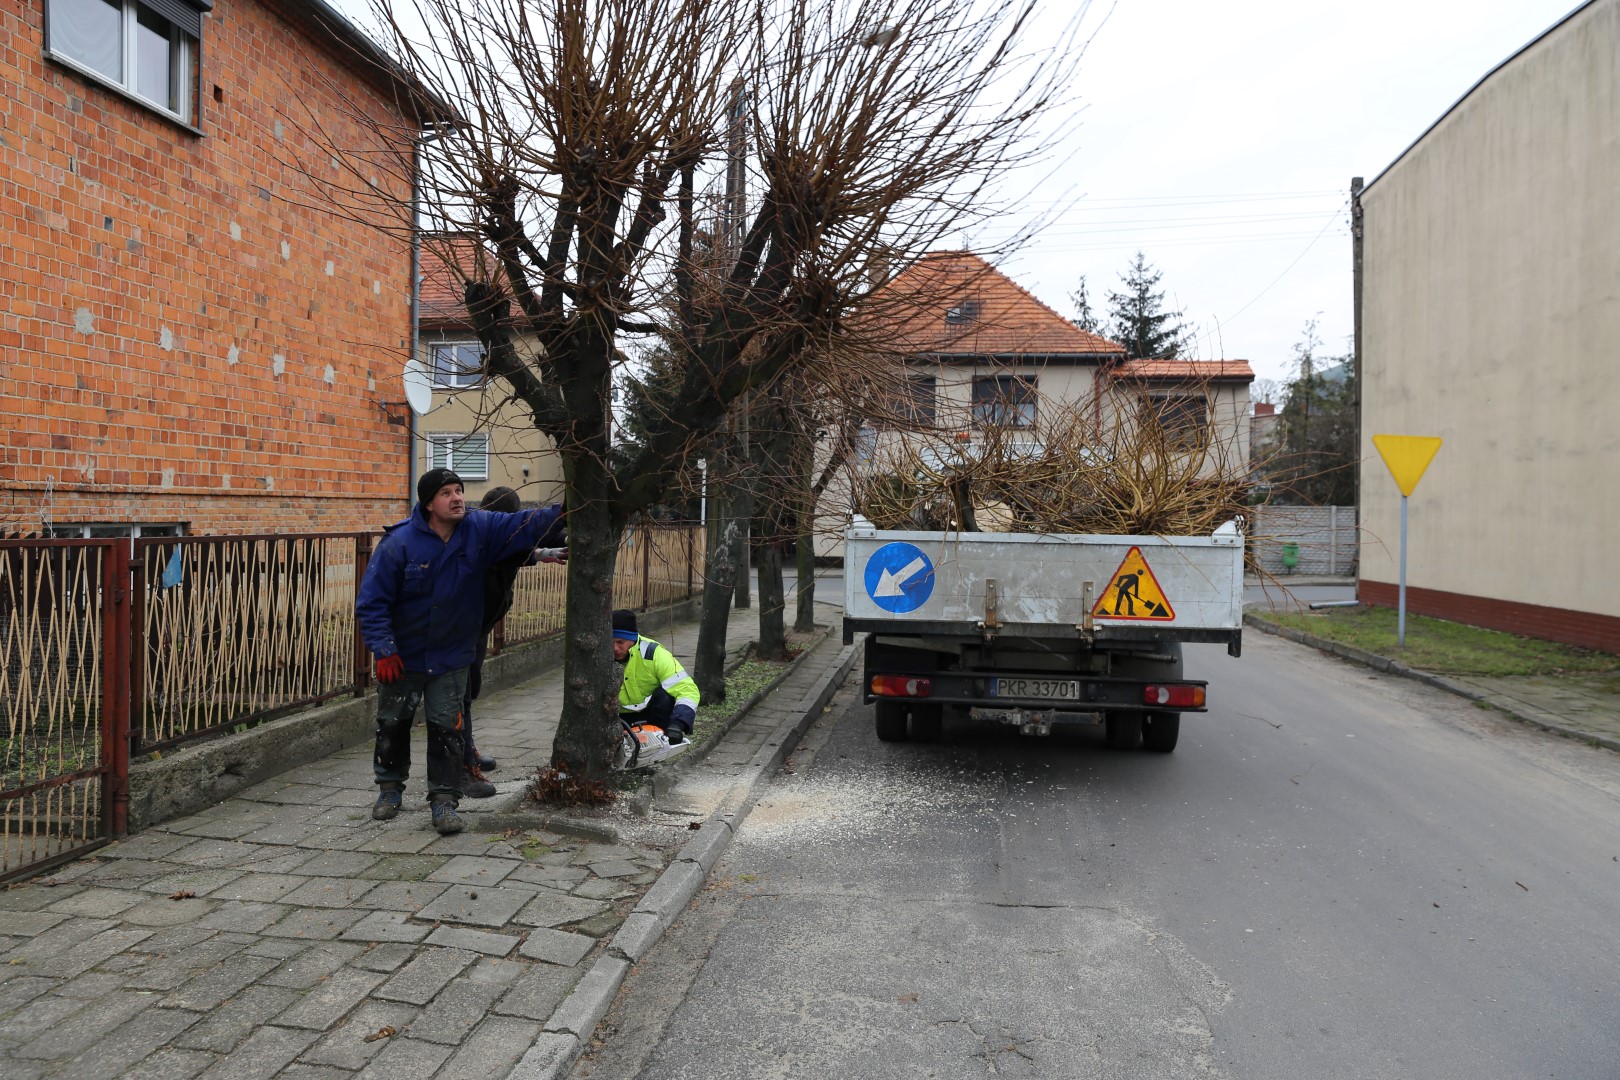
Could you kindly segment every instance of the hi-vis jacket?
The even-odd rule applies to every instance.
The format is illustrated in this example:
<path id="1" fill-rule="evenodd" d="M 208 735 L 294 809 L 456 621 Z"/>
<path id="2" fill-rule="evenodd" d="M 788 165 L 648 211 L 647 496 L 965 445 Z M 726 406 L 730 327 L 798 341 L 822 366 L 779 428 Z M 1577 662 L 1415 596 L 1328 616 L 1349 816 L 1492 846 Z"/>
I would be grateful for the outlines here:
<path id="1" fill-rule="evenodd" d="M 668 649 L 650 638 L 638 637 L 629 652 L 619 693 L 621 712 L 636 713 L 648 708 L 657 689 L 662 688 L 674 698 L 676 711 L 685 705 L 694 715 L 699 703 L 700 695 L 697 685 Z"/>

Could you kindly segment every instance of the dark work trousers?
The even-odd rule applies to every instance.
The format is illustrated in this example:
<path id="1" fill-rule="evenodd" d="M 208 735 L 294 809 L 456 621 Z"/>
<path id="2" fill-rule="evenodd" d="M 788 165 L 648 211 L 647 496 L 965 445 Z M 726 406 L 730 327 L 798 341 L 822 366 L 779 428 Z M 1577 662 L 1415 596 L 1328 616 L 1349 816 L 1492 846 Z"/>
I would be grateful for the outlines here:
<path id="1" fill-rule="evenodd" d="M 374 763 L 374 774 L 378 786 L 403 788 L 410 772 L 410 738 L 413 719 L 418 707 L 425 707 L 427 742 L 427 773 L 429 798 L 459 801 L 464 772 L 462 718 L 469 669 L 460 668 L 435 676 L 411 671 L 392 684 L 379 684 Z"/>
<path id="2" fill-rule="evenodd" d="M 650 723 L 667 731 L 671 724 L 671 716 L 676 702 L 673 696 L 661 687 L 655 689 L 645 709 L 635 712 L 622 712 L 621 717 L 624 721 L 633 725 L 639 723 Z"/>
<path id="3" fill-rule="evenodd" d="M 475 764 L 472 724 L 473 713 L 472 702 L 479 697 L 482 683 L 482 668 L 486 653 L 488 638 L 487 633 L 480 641 L 473 661 L 468 670 L 467 686 L 463 699 L 463 722 L 462 733 L 464 753 L 464 764 L 469 768 Z"/>

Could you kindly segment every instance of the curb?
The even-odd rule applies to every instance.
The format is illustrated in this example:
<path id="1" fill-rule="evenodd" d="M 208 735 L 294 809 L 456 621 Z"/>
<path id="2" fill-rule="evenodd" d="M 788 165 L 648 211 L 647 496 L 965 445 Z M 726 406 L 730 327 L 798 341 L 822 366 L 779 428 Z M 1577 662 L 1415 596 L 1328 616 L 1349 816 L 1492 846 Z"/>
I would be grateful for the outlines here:
<path id="1" fill-rule="evenodd" d="M 1559 724 L 1529 714 L 1488 694 L 1443 676 L 1415 669 L 1404 663 L 1272 622 L 1252 612 L 1245 612 L 1244 623 L 1262 631 L 1389 674 L 1411 679 L 1468 700 L 1486 705 L 1519 723 L 1544 731 L 1620 752 L 1620 739 Z"/>
<path id="2" fill-rule="evenodd" d="M 830 668 L 794 707 L 794 714 L 780 725 L 750 761 L 744 773 L 698 831 L 675 856 L 607 944 L 607 948 L 557 1008 L 509 1076 L 511 1080 L 558 1080 L 571 1068 L 612 1003 L 632 965 L 643 959 L 693 898 L 756 802 L 759 791 L 846 679 L 860 653 L 861 639 L 843 648 Z"/>
<path id="3" fill-rule="evenodd" d="M 725 721 L 722 729 L 693 748 L 692 752 L 672 761 L 669 769 L 656 769 L 646 783 L 630 801 L 631 808 L 644 816 L 656 798 L 668 793 L 679 780 L 706 758 L 726 735 L 758 705 L 772 694 L 833 637 L 833 630 L 829 626 L 822 636 L 807 647 L 767 684 L 739 705 Z M 748 661 L 747 656 L 727 670 L 727 676 Z"/>

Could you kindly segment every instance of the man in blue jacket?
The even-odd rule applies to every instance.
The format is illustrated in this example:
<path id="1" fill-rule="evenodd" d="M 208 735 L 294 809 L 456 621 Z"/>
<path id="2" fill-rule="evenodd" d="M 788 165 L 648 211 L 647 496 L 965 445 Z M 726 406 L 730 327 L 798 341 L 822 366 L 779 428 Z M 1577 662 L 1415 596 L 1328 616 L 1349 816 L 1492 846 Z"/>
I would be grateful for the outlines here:
<path id="1" fill-rule="evenodd" d="M 380 793 L 371 814 L 382 821 L 398 815 L 410 764 L 410 727 L 418 705 L 426 706 L 427 772 L 433 825 L 442 835 L 462 831 L 457 811 L 463 780 L 462 710 L 470 666 L 476 654 L 483 613 L 484 576 L 492 566 L 521 552 L 526 553 L 561 534 L 564 514 L 558 505 L 522 512 L 468 514 L 462 482 L 452 470 L 429 470 L 416 485 L 419 502 L 408 519 L 388 528 L 369 561 L 356 604 L 356 615 L 365 643 L 374 655 L 379 685 L 374 770 Z"/>

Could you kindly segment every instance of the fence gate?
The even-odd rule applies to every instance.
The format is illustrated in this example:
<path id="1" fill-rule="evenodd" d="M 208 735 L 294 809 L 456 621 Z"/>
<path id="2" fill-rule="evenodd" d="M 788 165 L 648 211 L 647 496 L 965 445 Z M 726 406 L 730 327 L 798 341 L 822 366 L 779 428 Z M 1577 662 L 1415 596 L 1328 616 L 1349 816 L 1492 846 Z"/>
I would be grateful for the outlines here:
<path id="1" fill-rule="evenodd" d="M 0 540 L 0 881 L 81 855 L 121 832 L 127 806 L 128 690 L 123 673 L 128 671 L 127 636 L 129 540 Z"/>

